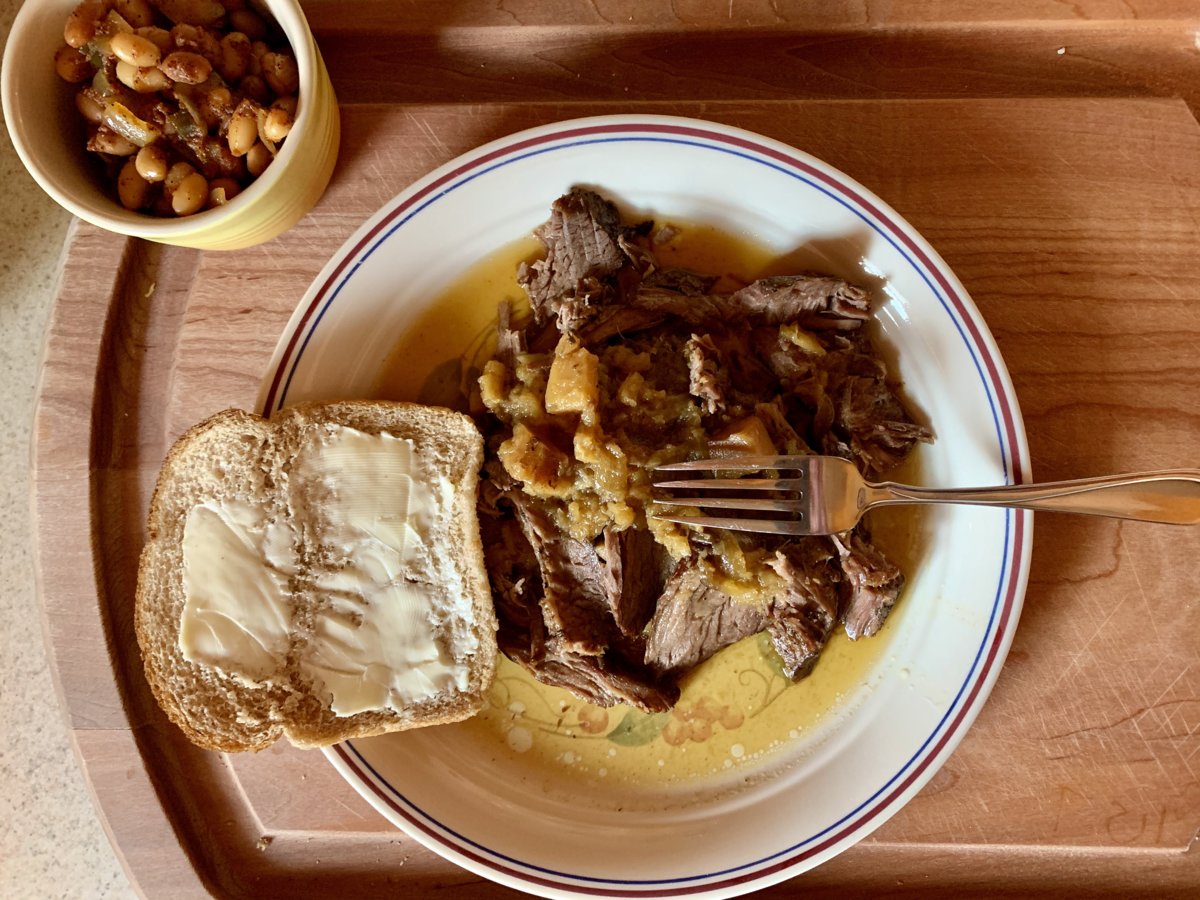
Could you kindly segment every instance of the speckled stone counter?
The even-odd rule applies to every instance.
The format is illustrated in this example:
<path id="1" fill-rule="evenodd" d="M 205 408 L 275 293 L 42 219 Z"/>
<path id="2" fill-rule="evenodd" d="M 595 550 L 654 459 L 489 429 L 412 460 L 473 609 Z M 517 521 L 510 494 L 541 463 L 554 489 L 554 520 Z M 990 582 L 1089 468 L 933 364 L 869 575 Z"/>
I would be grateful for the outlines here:
<path id="1" fill-rule="evenodd" d="M 23 168 L 5 132 L 0 129 L 0 232 L 5 246 L 0 251 L 0 710 L 0 896 L 29 898 L 58 897 L 102 898 L 134 895 L 100 823 L 72 751 L 45 654 L 40 612 L 34 587 L 29 510 L 29 451 L 30 429 L 45 328 L 54 293 L 59 258 L 71 217 L 46 197 Z M 0 41 L 6 42 L 20 0 L 0 0 Z"/>

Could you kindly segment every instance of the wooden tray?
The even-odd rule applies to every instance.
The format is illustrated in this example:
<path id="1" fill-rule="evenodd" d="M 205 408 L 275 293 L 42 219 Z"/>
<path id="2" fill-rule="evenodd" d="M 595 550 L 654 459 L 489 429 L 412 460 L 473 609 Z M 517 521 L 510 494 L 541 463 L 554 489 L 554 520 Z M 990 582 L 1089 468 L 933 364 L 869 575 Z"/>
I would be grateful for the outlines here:
<path id="1" fill-rule="evenodd" d="M 250 250 L 215 255 L 149 245 L 78 225 L 71 231 L 42 374 L 33 459 L 38 572 L 52 659 L 77 751 L 113 843 L 136 884 L 149 896 L 213 893 L 232 897 L 323 894 L 481 897 L 508 894 L 425 851 L 373 812 L 319 755 L 280 748 L 234 757 L 195 750 L 157 710 L 142 676 L 130 617 L 136 566 L 152 482 L 169 443 L 191 423 L 231 404 L 250 408 L 281 328 L 314 275 L 363 219 L 419 175 L 477 144 L 537 123 L 630 109 L 702 117 L 752 129 L 816 154 L 879 193 L 931 241 L 971 291 L 1007 359 L 1025 415 L 1036 476 L 1053 479 L 1123 470 L 1196 466 L 1200 430 L 1200 128 L 1195 117 L 1200 56 L 1190 3 L 1133 2 L 973 4 L 975 20 L 946 23 L 961 4 L 935 1 L 903 13 L 881 4 L 617 0 L 435 4 L 330 1 L 305 4 L 343 102 L 344 143 L 336 176 L 320 206 L 282 238 Z M 872 890 L 889 895 L 1118 894 L 1194 895 L 1200 888 L 1200 530 L 1039 516 L 1030 586 L 1019 634 L 992 698 L 958 751 L 920 795 L 873 836 L 828 864 L 764 895 Z"/>

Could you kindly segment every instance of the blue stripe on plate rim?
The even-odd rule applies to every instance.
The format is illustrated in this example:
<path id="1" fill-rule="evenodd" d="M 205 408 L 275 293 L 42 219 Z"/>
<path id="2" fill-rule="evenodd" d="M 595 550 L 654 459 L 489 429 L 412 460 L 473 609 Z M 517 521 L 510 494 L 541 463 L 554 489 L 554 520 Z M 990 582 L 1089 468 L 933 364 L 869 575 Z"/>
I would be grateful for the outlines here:
<path id="1" fill-rule="evenodd" d="M 970 354 L 988 398 L 1006 480 L 1026 478 L 1027 453 L 1015 415 L 1016 406 L 973 310 L 935 252 L 895 221 L 899 218 L 859 185 L 795 149 L 739 129 L 671 117 L 607 117 L 563 123 L 510 136 L 432 174 L 424 186 L 400 195 L 342 258 L 315 293 L 276 367 L 262 413 L 282 408 L 300 360 L 325 315 L 360 266 L 387 241 L 438 200 L 479 177 L 525 159 L 586 144 L 644 142 L 675 143 L 732 155 L 770 168 L 820 191 L 854 214 L 898 252 L 929 287 L 953 323 Z M 768 856 L 732 868 L 690 876 L 656 880 L 627 880 L 576 875 L 526 863 L 496 852 L 447 827 L 408 800 L 372 767 L 351 740 L 328 751 L 385 805 L 442 847 L 510 878 L 583 895 L 616 893 L 642 897 L 700 893 L 742 885 L 799 866 L 805 859 L 852 838 L 895 804 L 967 721 L 984 683 L 994 676 L 1015 624 L 1024 578 L 1017 577 L 1031 527 L 1030 514 L 1006 510 L 1001 568 L 988 624 L 967 675 L 941 720 L 914 755 L 870 798 L 821 831 Z M 641 884 L 652 890 L 627 890 Z"/>

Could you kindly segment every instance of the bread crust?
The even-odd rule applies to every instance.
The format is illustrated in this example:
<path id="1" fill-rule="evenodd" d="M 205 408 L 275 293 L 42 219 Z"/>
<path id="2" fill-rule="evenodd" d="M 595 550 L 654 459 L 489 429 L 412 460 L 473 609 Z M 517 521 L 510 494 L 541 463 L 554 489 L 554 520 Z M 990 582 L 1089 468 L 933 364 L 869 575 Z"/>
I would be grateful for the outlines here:
<path id="1" fill-rule="evenodd" d="M 178 439 L 165 458 L 150 504 L 146 544 L 140 558 L 135 607 L 135 628 L 147 678 L 157 702 L 195 745 L 219 751 L 261 750 L 282 736 L 298 747 L 314 747 L 416 727 L 460 721 L 480 710 L 497 667 L 496 618 L 488 583 L 476 511 L 478 477 L 483 461 L 483 441 L 473 422 L 465 415 L 441 408 L 386 401 L 341 401 L 303 404 L 283 410 L 268 420 L 238 409 L 224 410 L 193 426 Z M 185 660 L 179 646 L 179 627 L 184 606 L 182 542 L 188 511 L 200 502 L 249 497 L 263 503 L 269 514 L 293 523 L 293 506 L 307 498 L 293 496 L 288 473 L 295 454 L 330 424 L 412 440 L 416 454 L 454 484 L 454 500 L 438 545 L 444 552 L 438 566 L 448 566 L 470 601 L 470 614 L 443 625 L 472 631 L 477 649 L 466 658 L 467 688 L 414 704 L 400 711 L 378 710 L 339 718 L 302 674 L 297 660 L 304 636 L 294 632 L 292 651 L 278 674 L 255 688 L 216 669 Z M 294 578 L 289 585 L 294 627 L 303 604 L 314 602 L 314 587 Z"/>

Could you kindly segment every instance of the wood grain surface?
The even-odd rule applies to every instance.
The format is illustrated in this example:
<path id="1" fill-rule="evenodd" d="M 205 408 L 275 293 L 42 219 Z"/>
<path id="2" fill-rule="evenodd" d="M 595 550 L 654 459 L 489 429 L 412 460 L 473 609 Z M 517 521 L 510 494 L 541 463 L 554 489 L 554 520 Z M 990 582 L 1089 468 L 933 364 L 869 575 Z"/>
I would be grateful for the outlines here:
<path id="1" fill-rule="evenodd" d="M 390 827 L 318 755 L 280 748 L 234 758 L 193 749 L 158 711 L 142 678 L 130 619 L 136 561 L 153 480 L 169 442 L 201 417 L 231 404 L 251 408 L 278 334 L 318 269 L 364 219 L 421 174 L 482 142 L 536 124 L 595 113 L 638 111 L 697 116 L 759 131 L 823 158 L 880 195 L 928 238 L 968 287 L 1011 369 L 1039 480 L 1198 464 L 1200 436 L 1200 136 L 1192 96 L 1200 69 L 1195 22 L 1181 3 L 861 4 L 688 2 L 636 4 L 620 0 L 431 4 L 354 1 L 306 3 L 343 104 L 343 149 L 334 179 L 319 206 L 287 234 L 261 247 L 215 255 L 147 245 L 79 225 L 72 232 L 49 338 L 35 432 L 35 523 L 49 646 L 78 751 L 110 834 L 132 877 L 147 895 L 314 896 L 326 894 L 481 897 L 509 894 L 449 865 Z M 937 777 L 893 819 L 855 849 L 765 896 L 870 890 L 886 895 L 1193 894 L 1200 889 L 1200 532 L 1040 514 L 1025 610 L 1009 660 L 981 717 Z"/>

